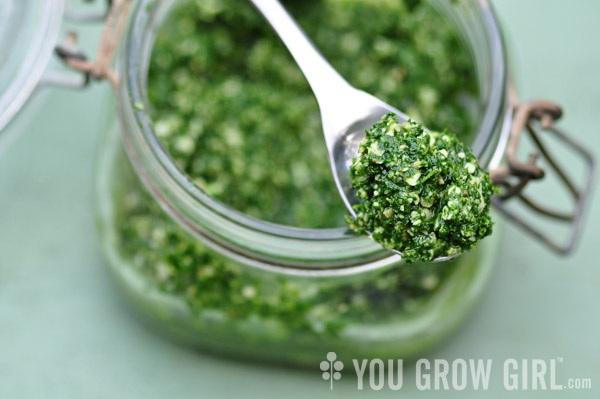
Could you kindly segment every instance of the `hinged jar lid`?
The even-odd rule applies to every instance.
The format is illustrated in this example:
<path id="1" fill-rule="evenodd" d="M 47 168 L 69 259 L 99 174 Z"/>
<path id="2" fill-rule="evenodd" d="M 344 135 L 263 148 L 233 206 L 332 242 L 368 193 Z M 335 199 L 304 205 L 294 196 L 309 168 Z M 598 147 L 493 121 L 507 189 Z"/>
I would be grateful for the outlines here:
<path id="1" fill-rule="evenodd" d="M 64 9 L 64 0 L 0 0 L 0 138 L 3 129 L 24 104 L 40 81 L 50 59 L 58 36 Z"/>

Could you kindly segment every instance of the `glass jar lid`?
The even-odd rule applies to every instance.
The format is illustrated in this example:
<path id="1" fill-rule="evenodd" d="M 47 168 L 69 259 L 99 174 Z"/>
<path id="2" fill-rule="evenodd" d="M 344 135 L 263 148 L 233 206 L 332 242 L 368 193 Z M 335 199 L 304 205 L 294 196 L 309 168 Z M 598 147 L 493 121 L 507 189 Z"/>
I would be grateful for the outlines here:
<path id="1" fill-rule="evenodd" d="M 58 36 L 64 9 L 64 0 L 1 0 L 0 5 L 0 138 L 3 129 L 24 104 L 40 81 L 52 54 Z"/>

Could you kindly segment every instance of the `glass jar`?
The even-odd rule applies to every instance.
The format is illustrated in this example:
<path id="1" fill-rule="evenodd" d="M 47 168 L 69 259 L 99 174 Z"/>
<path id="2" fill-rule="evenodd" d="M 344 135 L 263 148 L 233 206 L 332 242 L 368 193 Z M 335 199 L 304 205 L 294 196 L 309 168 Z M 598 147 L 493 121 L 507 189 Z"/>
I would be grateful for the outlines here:
<path id="1" fill-rule="evenodd" d="M 179 169 L 157 139 L 146 104 L 147 71 L 154 38 L 171 2 L 143 0 L 136 3 L 117 63 L 121 81 L 116 93 L 117 104 L 112 126 L 101 145 L 97 173 L 97 201 L 101 242 L 110 272 L 128 300 L 144 319 L 175 338 L 203 349 L 235 356 L 312 366 L 331 350 L 343 359 L 371 357 L 404 358 L 416 355 L 442 339 L 458 326 L 480 297 L 492 271 L 502 233 L 498 219 L 494 234 L 481 242 L 475 250 L 450 263 L 408 264 L 367 238 L 355 236 L 345 228 L 308 229 L 279 225 L 255 219 L 228 207 L 203 192 Z M 511 119 L 511 111 L 506 97 L 507 69 L 502 39 L 494 16 L 487 2 L 472 0 L 460 2 L 440 1 L 432 2 L 455 27 L 471 51 L 479 85 L 478 128 L 472 147 L 484 166 L 492 168 L 500 162 Z M 176 280 L 170 279 L 174 269 L 181 276 Z M 134 245 L 126 247 L 123 241 L 133 241 Z"/>
<path id="2" fill-rule="evenodd" d="M 39 84 L 50 60 L 58 37 L 64 6 L 64 0 L 48 0 L 40 4 L 31 0 L 4 0 L 0 5 L 0 140 L 4 140 L 2 130 L 22 107 Z"/>

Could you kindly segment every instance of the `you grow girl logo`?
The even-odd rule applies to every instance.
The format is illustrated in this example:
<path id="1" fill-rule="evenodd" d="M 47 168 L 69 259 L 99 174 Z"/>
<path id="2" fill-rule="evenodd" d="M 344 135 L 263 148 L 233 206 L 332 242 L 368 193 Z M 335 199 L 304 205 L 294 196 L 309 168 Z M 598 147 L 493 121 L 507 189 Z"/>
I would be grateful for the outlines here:
<path id="1" fill-rule="evenodd" d="M 428 359 L 424 358 L 417 360 L 414 364 L 414 369 L 407 375 L 414 376 L 414 387 L 421 391 L 425 390 L 444 391 L 452 390 L 461 391 L 466 389 L 479 390 L 488 390 L 490 383 L 493 366 L 493 359 L 464 359 L 458 358 L 450 361 L 445 359 Z M 561 383 L 557 380 L 557 366 L 563 362 L 562 356 L 548 359 L 505 359 L 502 363 L 502 367 L 497 369 L 497 373 L 501 373 L 502 386 L 506 391 L 549 390 L 588 390 L 592 388 L 592 379 L 587 377 L 570 376 Z M 402 389 L 404 380 L 403 375 L 403 368 L 404 364 L 402 359 L 375 359 L 352 359 L 357 383 L 357 390 L 368 388 L 377 392 L 385 387 L 393 391 Z M 336 352 L 329 352 L 320 364 L 323 379 L 330 381 L 330 389 L 333 389 L 333 380 L 341 380 L 341 372 L 344 368 L 343 362 L 337 359 Z"/>
<path id="2" fill-rule="evenodd" d="M 333 389 L 333 381 L 341 379 L 341 371 L 344 367 L 344 365 L 341 361 L 337 360 L 337 354 L 334 352 L 330 352 L 326 355 L 327 360 L 323 360 L 320 364 L 320 368 L 323 372 L 322 375 L 322 379 L 330 381 L 330 389 Z"/>

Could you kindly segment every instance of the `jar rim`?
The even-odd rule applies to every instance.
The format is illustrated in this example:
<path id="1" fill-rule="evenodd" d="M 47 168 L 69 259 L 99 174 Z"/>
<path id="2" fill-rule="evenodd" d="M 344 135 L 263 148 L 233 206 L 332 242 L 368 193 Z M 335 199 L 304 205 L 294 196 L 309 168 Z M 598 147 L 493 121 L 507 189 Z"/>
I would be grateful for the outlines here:
<path id="1" fill-rule="evenodd" d="M 135 168 L 144 183 L 168 213 L 191 232 L 213 248 L 244 263 L 266 269 L 292 274 L 332 274 L 337 275 L 350 274 L 377 269 L 400 261 L 401 257 L 386 250 L 366 237 L 355 235 L 346 227 L 318 229 L 288 226 L 265 221 L 247 215 L 220 202 L 203 191 L 175 163 L 156 135 L 149 113 L 146 95 L 147 72 L 154 38 L 159 24 L 164 19 L 166 6 L 157 11 L 153 8 L 158 2 L 151 0 L 139 0 L 133 12 L 121 57 L 118 61 L 122 83 L 117 97 L 123 130 L 125 135 L 125 146 Z M 498 121 L 504 119 L 505 93 L 507 79 L 506 62 L 503 40 L 498 23 L 488 0 L 473 0 L 483 22 L 492 59 L 491 64 L 494 69 L 489 97 L 479 129 L 472 146 L 476 155 L 480 157 L 492 141 Z"/>

